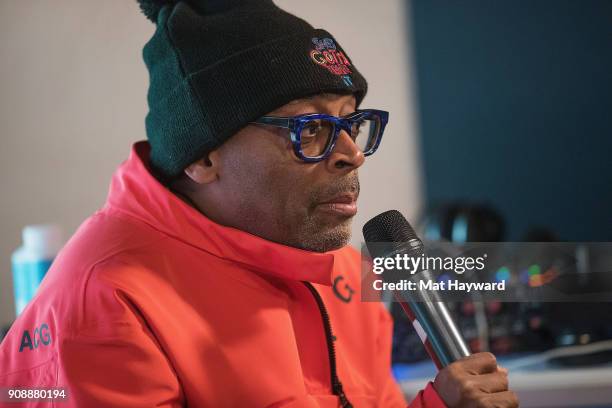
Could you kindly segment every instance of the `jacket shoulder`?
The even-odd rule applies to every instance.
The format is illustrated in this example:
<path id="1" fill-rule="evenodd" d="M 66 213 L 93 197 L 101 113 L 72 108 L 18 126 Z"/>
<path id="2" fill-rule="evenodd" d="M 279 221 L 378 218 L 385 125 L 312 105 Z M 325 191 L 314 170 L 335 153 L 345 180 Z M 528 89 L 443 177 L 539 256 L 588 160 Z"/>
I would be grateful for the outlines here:
<path id="1" fill-rule="evenodd" d="M 0 377 L 4 374 L 28 369 L 52 360 L 58 353 L 58 347 L 62 341 L 83 330 L 102 332 L 113 327 L 112 322 L 124 322 L 139 323 L 130 312 L 130 306 L 121 297 L 121 288 L 106 277 L 118 271 L 125 254 L 143 249 L 161 238 L 145 231 L 140 227 L 124 221 L 103 211 L 99 211 L 84 221 L 75 233 L 62 249 L 47 272 L 36 294 L 13 324 L 0 346 Z"/>

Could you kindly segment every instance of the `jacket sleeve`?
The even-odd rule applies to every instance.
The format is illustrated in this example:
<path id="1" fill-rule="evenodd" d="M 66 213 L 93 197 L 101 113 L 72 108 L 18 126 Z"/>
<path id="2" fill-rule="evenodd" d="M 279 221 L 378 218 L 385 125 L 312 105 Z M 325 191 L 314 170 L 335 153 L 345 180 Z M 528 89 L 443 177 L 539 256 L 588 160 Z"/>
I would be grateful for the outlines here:
<path id="1" fill-rule="evenodd" d="M 169 360 L 150 328 L 135 308 L 119 289 L 91 281 L 85 295 L 65 307 L 57 300 L 49 307 L 42 298 L 35 299 L 19 317 L 0 346 L 0 387 L 60 387 L 66 390 L 65 400 L 27 400 L 13 405 L 21 407 L 122 407 L 126 408 L 155 407 L 173 408 L 182 406 L 184 399 L 182 388 Z M 20 346 L 22 337 L 29 333 L 28 340 L 27 347 Z M 83 319 L 80 310 L 87 310 L 87 319 Z M 38 328 L 44 321 L 45 330 Z"/>
<path id="2" fill-rule="evenodd" d="M 148 324 L 128 295 L 120 288 L 94 276 L 89 282 L 84 297 L 82 315 L 87 317 L 58 339 L 58 357 L 57 384 L 68 389 L 68 407 L 158 407 L 171 408 L 183 406 L 183 395 L 179 380 L 168 357 Z"/>
<path id="3" fill-rule="evenodd" d="M 379 351 L 379 355 L 376 361 L 380 365 L 378 368 L 382 381 L 378 406 L 384 407 L 433 408 L 447 408 L 447 407 L 437 393 L 430 381 L 425 389 L 419 392 L 415 398 L 407 405 L 400 387 L 393 377 L 391 370 L 391 349 L 392 343 L 393 321 L 391 316 L 381 302 L 380 309 L 379 342 L 378 347 Z"/>
<path id="4" fill-rule="evenodd" d="M 178 380 L 165 356 L 145 328 L 124 322 L 117 322 L 111 327 L 96 327 L 95 333 L 82 332 L 72 338 L 65 338 L 60 347 L 58 363 L 58 385 L 66 387 L 68 391 L 67 407 L 159 407 L 172 408 L 182 406 L 182 396 Z"/>
<path id="5" fill-rule="evenodd" d="M 412 401 L 408 407 L 409 408 L 447 408 L 447 407 L 434 388 L 432 383 L 429 382 L 424 390 L 421 390 L 417 395 Z"/>

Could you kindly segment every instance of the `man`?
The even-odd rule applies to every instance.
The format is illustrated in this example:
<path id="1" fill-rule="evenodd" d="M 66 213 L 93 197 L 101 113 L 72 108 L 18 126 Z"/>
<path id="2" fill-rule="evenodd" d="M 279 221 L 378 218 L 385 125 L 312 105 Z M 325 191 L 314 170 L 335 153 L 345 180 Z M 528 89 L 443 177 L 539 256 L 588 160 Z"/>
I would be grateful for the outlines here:
<path id="1" fill-rule="evenodd" d="M 99 407 L 403 407 L 407 405 L 390 372 L 391 319 L 381 304 L 359 302 L 359 255 L 347 245 L 359 190 L 357 170 L 380 143 L 388 114 L 377 110 L 356 110 L 366 91 L 366 82 L 332 36 L 264 1 L 141 2 L 144 13 L 158 25 L 143 54 L 150 72 L 148 142 L 136 143 L 128 160 L 115 173 L 106 205 L 83 224 L 57 258 L 34 299 L 13 326 L 0 348 L 0 386 L 65 387 L 68 406 Z M 508 389 L 506 374 L 489 354 L 478 354 L 448 367 L 416 397 L 410 407 L 516 406 L 516 399 Z"/>

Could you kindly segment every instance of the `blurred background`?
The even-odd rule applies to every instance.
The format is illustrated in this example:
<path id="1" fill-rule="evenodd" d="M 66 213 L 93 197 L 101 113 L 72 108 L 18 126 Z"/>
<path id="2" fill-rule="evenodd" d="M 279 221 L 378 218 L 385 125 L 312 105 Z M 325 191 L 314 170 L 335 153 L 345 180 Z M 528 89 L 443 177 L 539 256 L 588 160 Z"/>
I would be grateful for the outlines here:
<path id="1" fill-rule="evenodd" d="M 360 171 L 362 190 L 352 244 L 360 246 L 362 223 L 382 211 L 396 207 L 431 240 L 465 241 L 612 241 L 612 0 L 466 0 L 387 0 L 375 3 L 367 0 L 275 0 L 279 6 L 334 34 L 369 82 L 369 92 L 362 106 L 390 110 L 390 122 L 381 147 Z M 15 317 L 11 256 L 22 244 L 22 228 L 34 224 L 55 224 L 62 229 L 64 243 L 84 219 L 103 205 L 112 172 L 128 155 L 132 142 L 143 139 L 148 75 L 141 57 L 142 48 L 155 27 L 141 15 L 135 0 L 32 0 L 24 1 L 0 0 L 0 186 L 0 327 L 6 328 Z M 612 302 L 574 305 L 454 305 L 453 309 L 473 349 L 489 349 L 524 365 L 512 373 L 511 380 L 526 407 L 612 407 L 612 367 L 606 341 L 612 340 Z M 434 373 L 411 328 L 396 311 L 394 370 L 408 395 L 421 388 Z M 555 354 L 530 365 L 523 360 L 553 349 L 592 346 L 578 352 L 585 358 L 563 358 Z M 490 336 L 484 341 L 478 333 L 477 318 L 487 320 Z"/>

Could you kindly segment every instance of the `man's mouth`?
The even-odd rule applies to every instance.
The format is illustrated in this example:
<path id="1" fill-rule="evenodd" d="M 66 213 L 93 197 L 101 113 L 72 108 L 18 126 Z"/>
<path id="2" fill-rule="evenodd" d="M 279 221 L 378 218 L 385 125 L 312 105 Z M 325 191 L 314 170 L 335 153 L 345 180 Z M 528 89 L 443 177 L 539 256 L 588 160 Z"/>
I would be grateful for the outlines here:
<path id="1" fill-rule="evenodd" d="M 324 202 L 318 203 L 317 208 L 323 211 L 333 214 L 346 217 L 350 217 L 354 216 L 357 212 L 357 195 L 353 193 L 344 193 L 335 196 L 331 199 Z"/>

